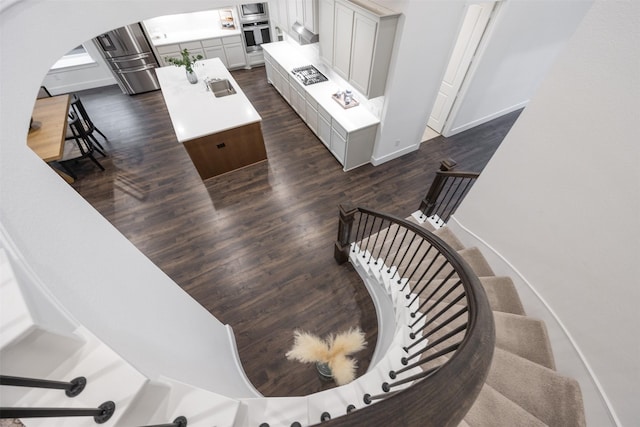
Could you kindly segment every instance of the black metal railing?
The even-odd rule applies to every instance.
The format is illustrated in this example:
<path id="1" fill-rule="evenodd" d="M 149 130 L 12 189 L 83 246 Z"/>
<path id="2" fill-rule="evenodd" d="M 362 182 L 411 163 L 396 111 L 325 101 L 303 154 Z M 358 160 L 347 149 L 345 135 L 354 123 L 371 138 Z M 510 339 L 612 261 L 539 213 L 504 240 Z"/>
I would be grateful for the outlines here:
<path id="1" fill-rule="evenodd" d="M 11 386 L 37 388 L 56 389 L 64 390 L 66 395 L 69 397 L 75 397 L 83 391 L 87 382 L 85 377 L 78 377 L 68 382 L 39 379 L 4 375 L 0 375 L 0 385 Z"/>
<path id="2" fill-rule="evenodd" d="M 187 418 L 183 416 L 178 416 L 172 423 L 162 424 L 151 425 L 145 426 L 140 426 L 143 427 L 187 427 L 188 423 Z"/>
<path id="3" fill-rule="evenodd" d="M 425 220 L 429 217 L 435 225 L 441 226 L 445 224 L 456 210 L 477 179 L 479 174 L 474 172 L 454 171 L 456 165 L 455 161 L 450 159 L 441 161 L 440 170 L 436 172 L 436 176 L 431 186 L 426 195 L 421 202 L 419 209 L 421 213 L 421 219 Z"/>
<path id="4" fill-rule="evenodd" d="M 101 424 L 106 422 L 111 418 L 115 411 L 116 406 L 113 401 L 107 401 L 95 408 L 62 408 L 40 407 L 0 407 L 0 419 L 46 418 L 53 417 L 93 417 L 95 423 Z M 4 375 L 0 375 L 0 386 L 9 386 L 50 389 L 57 390 L 64 390 L 67 397 L 76 397 L 83 391 L 87 383 L 86 377 L 78 377 L 68 382 Z"/>
<path id="5" fill-rule="evenodd" d="M 107 422 L 111 418 L 115 411 L 115 403 L 111 401 L 103 402 L 98 408 L 67 408 L 13 407 L 14 408 L 4 407 L 0 408 L 0 418 L 4 419 L 8 418 L 13 419 L 61 417 L 93 417 L 95 423 L 100 424 Z"/>
<path id="6" fill-rule="evenodd" d="M 400 360 L 394 361 L 387 380 L 380 385 L 380 393 L 361 397 L 366 404 L 377 403 L 322 423 L 327 426 L 370 425 L 431 426 L 457 425 L 472 405 L 488 373 L 495 343 L 495 335 L 492 313 L 484 290 L 477 276 L 455 250 L 435 235 L 417 224 L 389 215 L 362 208 L 349 209 L 341 206 L 338 236 L 333 253 L 338 263 L 346 262 L 349 258 L 372 269 L 378 269 L 377 274 L 384 274 L 409 307 L 411 320 L 407 326 L 412 342 L 404 347 L 405 354 Z"/>

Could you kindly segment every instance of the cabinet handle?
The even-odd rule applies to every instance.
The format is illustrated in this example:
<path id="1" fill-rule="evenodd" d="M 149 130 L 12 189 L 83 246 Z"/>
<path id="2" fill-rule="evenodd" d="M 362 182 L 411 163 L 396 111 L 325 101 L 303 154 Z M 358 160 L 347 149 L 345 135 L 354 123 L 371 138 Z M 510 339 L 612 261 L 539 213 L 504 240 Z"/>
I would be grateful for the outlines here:
<path id="1" fill-rule="evenodd" d="M 219 143 L 221 144 L 217 144 L 217 148 L 220 149 L 225 147 L 226 146 L 225 143 Z"/>

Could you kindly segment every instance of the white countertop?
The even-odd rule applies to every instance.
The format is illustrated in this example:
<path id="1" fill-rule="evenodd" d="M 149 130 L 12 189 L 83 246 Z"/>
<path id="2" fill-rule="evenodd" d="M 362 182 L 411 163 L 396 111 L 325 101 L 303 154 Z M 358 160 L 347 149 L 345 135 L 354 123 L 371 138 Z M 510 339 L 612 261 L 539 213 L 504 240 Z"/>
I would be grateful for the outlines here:
<path id="1" fill-rule="evenodd" d="M 330 97 L 339 90 L 352 89 L 341 77 L 336 75 L 330 68 L 319 59 L 316 46 L 312 44 L 303 46 L 287 41 L 262 44 L 263 49 L 292 76 L 291 69 L 312 64 L 330 80 L 325 82 L 317 83 L 303 87 L 307 94 L 312 96 L 348 133 L 360 129 L 377 124 L 381 121 L 372 111 L 376 111 L 377 105 L 354 91 L 354 97 L 361 103 L 356 107 L 345 109 Z"/>
<path id="2" fill-rule="evenodd" d="M 260 116 L 219 58 L 197 61 L 195 70 L 199 78 L 198 83 L 192 84 L 188 82 L 184 67 L 169 66 L 156 68 L 156 72 L 162 92 L 178 141 L 182 142 L 234 128 L 261 121 Z M 238 93 L 223 97 L 216 98 L 211 91 L 207 91 L 204 84 L 204 76 L 211 78 L 228 79 Z"/>

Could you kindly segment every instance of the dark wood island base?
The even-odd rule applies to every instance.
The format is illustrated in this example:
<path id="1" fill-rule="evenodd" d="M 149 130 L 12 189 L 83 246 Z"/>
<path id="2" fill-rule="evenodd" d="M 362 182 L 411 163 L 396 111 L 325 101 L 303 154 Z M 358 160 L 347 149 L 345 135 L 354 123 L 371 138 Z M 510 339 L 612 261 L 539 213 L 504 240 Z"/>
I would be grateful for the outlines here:
<path id="1" fill-rule="evenodd" d="M 246 166 L 268 159 L 267 158 L 261 127 L 261 122 L 256 122 L 247 125 L 208 135 L 195 139 L 182 142 L 199 174 L 203 180 Z"/>

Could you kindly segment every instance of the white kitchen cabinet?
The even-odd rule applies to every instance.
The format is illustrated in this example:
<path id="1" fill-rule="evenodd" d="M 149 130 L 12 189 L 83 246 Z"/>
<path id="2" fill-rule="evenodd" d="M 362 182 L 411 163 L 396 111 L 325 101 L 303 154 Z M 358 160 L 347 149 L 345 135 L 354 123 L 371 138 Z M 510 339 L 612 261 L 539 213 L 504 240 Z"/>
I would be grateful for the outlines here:
<path id="1" fill-rule="evenodd" d="M 286 0 L 286 5 L 288 12 L 288 31 L 292 32 L 292 27 L 295 22 L 297 22 L 302 25 L 308 30 L 314 34 L 318 34 L 318 15 L 317 11 L 318 5 L 317 0 Z M 295 32 L 292 37 L 296 37 Z"/>
<path id="2" fill-rule="evenodd" d="M 345 171 L 370 163 L 377 131 L 377 125 L 373 125 L 353 131 L 347 133 L 345 140 L 344 158 L 342 162 Z M 334 130 L 338 135 L 342 136 L 340 129 L 336 129 L 336 121 L 332 120 L 332 137 Z M 335 147 L 335 151 L 340 151 L 339 147 Z M 338 144 L 341 142 L 338 139 Z"/>
<path id="3" fill-rule="evenodd" d="M 224 49 L 222 44 L 222 40 L 218 38 L 214 39 L 206 39 L 201 41 L 205 56 L 208 59 L 219 57 L 227 69 L 229 68 L 227 60 Z"/>
<path id="4" fill-rule="evenodd" d="M 369 93 L 369 85 L 372 67 L 377 26 L 377 22 L 357 12 L 354 16 L 351 55 L 351 63 L 349 81 L 358 91 L 367 94 Z"/>
<path id="5" fill-rule="evenodd" d="M 304 25 L 304 0 L 290 0 L 290 4 L 293 8 L 293 15 L 295 22 L 297 22 Z"/>
<path id="6" fill-rule="evenodd" d="M 289 19 L 287 15 L 288 11 L 287 7 L 289 2 L 286 0 L 276 0 L 269 2 L 269 16 L 271 20 L 273 25 L 283 31 L 288 31 L 287 29 L 289 26 L 288 21 Z"/>
<path id="7" fill-rule="evenodd" d="M 181 58 L 181 51 L 186 48 L 192 56 L 202 55 L 206 59 L 219 57 L 227 69 L 234 69 L 241 68 L 246 66 L 246 62 L 242 40 L 240 35 L 233 35 L 224 37 L 191 41 L 183 43 L 156 46 L 156 50 L 159 54 L 162 65 L 172 65 L 164 59 L 168 57 Z"/>
<path id="8" fill-rule="evenodd" d="M 247 64 L 244 48 L 242 43 L 242 39 L 240 35 L 235 35 L 231 36 L 223 37 L 219 39 L 222 45 L 226 59 L 225 66 L 229 69 L 235 69 L 245 67 Z"/>
<path id="9" fill-rule="evenodd" d="M 183 51 L 184 49 L 188 49 L 190 56 L 197 57 L 199 54 L 203 59 L 205 58 L 205 54 L 201 44 L 200 41 L 190 41 L 192 42 L 179 43 L 180 51 Z"/>
<path id="10" fill-rule="evenodd" d="M 172 64 L 166 61 L 167 58 L 172 58 L 181 59 L 180 48 L 179 44 L 173 44 L 169 45 L 165 45 L 156 47 L 156 51 L 158 52 L 159 60 L 162 66 L 167 66 Z"/>
<path id="11" fill-rule="evenodd" d="M 265 51 L 264 52 L 265 67 L 268 79 L 274 87 L 289 104 L 290 102 L 290 95 L 289 90 L 290 86 L 287 74 L 283 74 L 284 69 Z"/>
<path id="12" fill-rule="evenodd" d="M 265 61 L 265 71 L 267 78 L 268 83 L 272 84 L 275 88 L 274 79 L 274 74 L 275 72 L 271 61 L 272 61 L 271 57 L 267 54 L 264 55 Z"/>
<path id="13" fill-rule="evenodd" d="M 332 123 L 331 139 L 330 150 L 334 156 L 338 159 L 340 163 L 344 165 L 345 158 L 346 152 L 347 132 L 340 124 L 333 120 Z"/>
<path id="14" fill-rule="evenodd" d="M 302 86 L 298 80 L 295 76 L 288 74 L 290 89 L 291 105 L 298 115 L 306 122 L 306 106 L 305 91 Z"/>
<path id="15" fill-rule="evenodd" d="M 318 130 L 317 135 L 320 140 L 326 147 L 330 149 L 331 141 L 331 120 L 332 120 L 331 116 L 319 103 L 317 108 L 318 114 Z"/>
<path id="16" fill-rule="evenodd" d="M 302 0 L 303 18 L 303 26 L 314 34 L 318 33 L 318 16 L 317 9 L 318 7 L 317 0 Z"/>
<path id="17" fill-rule="evenodd" d="M 320 58 L 328 64 L 333 66 L 333 51 L 334 29 L 334 0 L 319 0 L 318 5 L 319 52 Z"/>
<path id="18" fill-rule="evenodd" d="M 380 96 L 384 94 L 388 72 L 399 14 L 367 0 L 361 0 L 356 4 L 342 0 L 335 0 L 333 26 L 334 30 L 333 45 L 333 70 L 369 98 Z M 319 40 L 321 43 L 320 52 L 327 51 L 327 46 L 322 46 L 323 43 L 329 43 L 329 38 Z M 330 25 L 325 22 L 320 22 L 321 26 Z M 325 21 L 325 13 L 321 16 Z"/>
<path id="19" fill-rule="evenodd" d="M 335 4 L 333 50 L 333 70 L 345 80 L 349 80 L 351 57 L 351 43 L 353 32 L 353 22 L 354 10 L 350 7 L 342 3 L 336 2 Z"/>
<path id="20" fill-rule="evenodd" d="M 331 98 L 331 94 L 335 90 L 333 85 L 321 86 L 304 86 L 298 79 L 282 66 L 283 64 L 290 69 L 294 68 L 299 60 L 293 59 L 295 55 L 283 51 L 288 42 L 281 42 L 273 45 L 265 45 L 264 49 L 267 78 L 282 95 L 301 118 L 340 163 L 345 171 L 370 163 L 376 136 L 379 120 L 369 113 L 362 105 L 354 109 L 343 110 Z"/>
<path id="21" fill-rule="evenodd" d="M 220 47 L 212 47 L 204 48 L 204 53 L 206 58 L 208 59 L 217 58 L 215 57 L 220 58 L 223 63 L 227 69 L 229 68 L 226 57 L 224 49 L 221 45 Z"/>
<path id="22" fill-rule="evenodd" d="M 318 106 L 317 102 L 310 96 L 306 96 L 306 120 L 307 124 L 312 131 L 316 134 L 318 133 L 318 114 L 317 110 Z"/>

